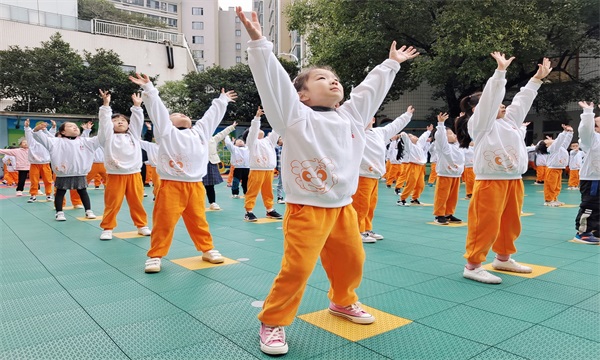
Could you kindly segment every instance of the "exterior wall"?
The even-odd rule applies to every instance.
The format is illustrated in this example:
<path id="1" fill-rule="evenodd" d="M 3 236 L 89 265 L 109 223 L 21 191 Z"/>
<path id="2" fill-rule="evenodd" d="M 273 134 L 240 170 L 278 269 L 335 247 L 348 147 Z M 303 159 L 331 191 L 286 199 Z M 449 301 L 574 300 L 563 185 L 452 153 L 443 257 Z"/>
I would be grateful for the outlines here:
<path id="1" fill-rule="evenodd" d="M 116 8 L 125 11 L 132 13 L 138 13 L 165 23 L 172 32 L 173 30 L 181 31 L 181 20 L 179 15 L 181 6 L 181 0 L 157 1 L 150 3 L 145 0 L 112 0 Z M 158 4 L 158 9 L 153 5 Z"/>
<path id="2" fill-rule="evenodd" d="M 220 51 L 219 12 L 218 0 L 183 0 L 181 7 L 181 30 L 185 35 L 190 49 L 193 54 L 195 50 L 201 50 L 205 53 L 203 58 L 196 58 L 196 62 L 199 66 L 198 70 L 220 64 L 219 49 Z M 204 36 L 204 44 L 193 44 L 193 36 Z M 203 29 L 192 29 L 192 22 L 203 22 Z M 194 15 L 191 8 L 202 8 L 204 14 L 198 15 Z"/>
<path id="3" fill-rule="evenodd" d="M 221 61 L 219 65 L 224 68 L 228 68 L 234 66 L 238 63 L 242 63 L 247 64 L 247 56 L 246 51 L 248 46 L 247 43 L 250 39 L 250 38 L 243 26 L 238 20 L 234 7 L 230 7 L 229 9 L 219 11 L 219 36 L 220 51 L 219 57 Z M 245 12 L 246 16 L 251 17 L 250 12 Z"/>
<path id="4" fill-rule="evenodd" d="M 77 17 L 77 0 L 0 0 L 0 5 L 9 5 L 39 11 L 41 11 L 68 16 Z"/>

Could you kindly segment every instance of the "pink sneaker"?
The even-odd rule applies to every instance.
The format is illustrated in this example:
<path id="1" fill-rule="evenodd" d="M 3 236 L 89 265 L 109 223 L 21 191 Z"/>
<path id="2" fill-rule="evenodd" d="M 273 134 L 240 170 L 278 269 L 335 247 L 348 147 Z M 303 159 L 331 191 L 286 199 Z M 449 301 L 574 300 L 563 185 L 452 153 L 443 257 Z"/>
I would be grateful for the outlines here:
<path id="1" fill-rule="evenodd" d="M 261 323 L 261 326 L 259 334 L 260 340 L 260 348 L 262 352 L 271 355 L 280 355 L 287 354 L 288 350 L 288 346 L 286 342 L 285 331 L 283 327 L 279 326 L 272 327 Z"/>
<path id="2" fill-rule="evenodd" d="M 346 307 L 342 307 L 331 302 L 328 309 L 332 315 L 342 317 L 352 322 L 360 324 L 370 324 L 375 321 L 375 317 L 368 313 L 362 309 L 359 302 L 353 304 Z"/>

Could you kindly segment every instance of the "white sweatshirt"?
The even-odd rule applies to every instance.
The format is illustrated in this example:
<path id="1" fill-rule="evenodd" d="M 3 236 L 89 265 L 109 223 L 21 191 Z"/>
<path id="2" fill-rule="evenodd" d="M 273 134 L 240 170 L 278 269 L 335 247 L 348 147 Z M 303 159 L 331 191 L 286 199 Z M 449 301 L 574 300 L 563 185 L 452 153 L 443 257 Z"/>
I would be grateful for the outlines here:
<path id="1" fill-rule="evenodd" d="M 504 119 L 497 119 L 498 110 L 504 98 L 506 81 L 505 76 L 507 71 L 495 70 L 494 75 L 489 79 L 484 88 L 479 102 L 475 109 L 474 113 L 468 122 L 468 130 L 474 141 L 474 170 L 477 180 L 503 180 L 520 179 L 527 169 L 528 159 L 522 132 L 520 128 L 533 102 L 542 83 L 540 80 L 533 78 L 515 95 L 511 104 L 506 109 L 506 113 Z"/>
<path id="2" fill-rule="evenodd" d="M 569 155 L 567 149 L 571 142 L 573 136 L 573 132 L 562 131 L 553 142 L 547 149 L 549 154 L 547 163 L 548 168 L 555 169 L 564 169 L 568 165 L 569 159 Z"/>
<path id="3" fill-rule="evenodd" d="M 211 137 L 209 141 L 209 162 L 212 164 L 219 164 L 221 161 L 217 149 L 217 144 L 225 139 L 225 137 L 235 129 L 234 125 L 230 125 L 220 132 Z"/>
<path id="4" fill-rule="evenodd" d="M 425 165 L 427 161 L 427 155 L 425 149 L 427 145 L 427 140 L 432 132 L 426 130 L 419 138 L 416 144 L 412 143 L 409 136 L 405 133 L 401 134 L 401 138 L 402 138 L 404 142 L 405 150 L 406 155 L 404 157 L 403 162 L 409 163 L 413 163 L 421 165 Z"/>
<path id="5" fill-rule="evenodd" d="M 14 156 L 8 155 L 4 155 L 3 159 L 2 157 L 2 161 L 5 165 L 6 163 L 6 168 L 8 172 L 17 172 L 16 167 L 16 159 Z"/>
<path id="6" fill-rule="evenodd" d="M 437 163 L 439 158 L 435 142 L 433 143 L 429 143 L 429 147 L 428 151 L 430 155 L 430 163 Z"/>
<path id="7" fill-rule="evenodd" d="M 159 147 L 157 165 L 157 171 L 161 179 L 185 182 L 201 182 L 207 172 L 208 156 L 208 142 L 224 116 L 229 100 L 226 94 L 222 94 L 212 101 L 212 105 L 191 129 L 180 130 L 174 126 L 170 119 L 168 111 L 161 100 L 157 89 L 150 82 L 142 86 L 143 90 L 142 96 L 150 118 L 154 125 L 154 135 Z"/>
<path id="8" fill-rule="evenodd" d="M 366 136 L 366 144 L 359 170 L 359 176 L 363 177 L 379 179 L 385 172 L 385 157 L 386 149 L 385 145 L 390 142 L 390 138 L 402 130 L 410 121 L 412 117 L 412 113 L 406 112 L 387 125 L 382 127 L 373 128 L 365 130 Z M 391 147 L 397 145 L 393 141 Z M 394 161 L 395 157 L 396 152 L 394 152 Z"/>
<path id="9" fill-rule="evenodd" d="M 137 106 L 132 106 L 129 128 L 127 132 L 122 134 L 116 134 L 114 131 L 114 126 L 111 119 L 112 113 L 112 109 L 108 106 L 101 106 L 99 112 L 99 122 L 98 139 L 104 151 L 105 161 L 105 166 L 108 174 L 117 174 L 121 175 L 137 173 L 141 171 L 142 161 L 142 156 L 140 142 L 144 119 L 142 107 Z"/>
<path id="10" fill-rule="evenodd" d="M 547 166 L 548 162 L 548 154 L 544 154 L 536 153 L 536 155 L 535 162 L 536 166 Z"/>
<path id="11" fill-rule="evenodd" d="M 581 150 L 571 150 L 569 154 L 569 165 L 568 165 L 570 170 L 580 170 L 583 163 L 585 157 L 585 153 Z"/>
<path id="12" fill-rule="evenodd" d="M 465 168 L 471 168 L 473 167 L 474 159 L 474 146 L 470 146 L 467 148 L 462 148 L 463 154 L 464 152 L 465 164 Z"/>
<path id="13" fill-rule="evenodd" d="M 158 155 L 159 147 L 157 143 L 149 142 L 141 139 L 140 144 L 141 148 L 146 151 L 148 160 L 147 162 L 150 166 L 155 167 L 157 166 L 158 159 Z"/>
<path id="14" fill-rule="evenodd" d="M 246 143 L 249 150 L 249 154 L 250 170 L 274 170 L 277 164 L 277 159 L 275 149 L 279 136 L 274 130 L 272 131 L 265 137 L 258 139 L 258 134 L 260 130 L 261 119 L 255 117 L 251 122 L 251 124 Z"/>
<path id="15" fill-rule="evenodd" d="M 463 150 L 459 146 L 458 142 L 451 144 L 448 142 L 446 128 L 444 123 L 438 123 L 437 130 L 435 134 L 435 142 L 438 155 L 438 160 L 436 168 L 436 171 L 439 176 L 446 177 L 453 177 L 457 178 L 461 176 L 464 170 L 465 159 Z"/>
<path id="16" fill-rule="evenodd" d="M 594 132 L 595 125 L 593 109 L 583 109 L 583 112 L 580 117 L 581 120 L 578 129 L 580 149 L 586 152 L 583 164 L 580 170 L 580 180 L 600 180 L 600 133 Z"/>
<path id="17" fill-rule="evenodd" d="M 94 153 L 93 162 L 94 163 L 104 163 L 104 152 L 101 146 L 99 147 L 98 147 Z M 84 129 L 81 135 L 83 137 L 89 137 L 90 133 L 91 133 L 91 129 Z"/>
<path id="18" fill-rule="evenodd" d="M 237 168 L 250 168 L 250 155 L 248 146 L 239 147 L 234 144 L 230 137 L 226 136 L 225 139 L 226 148 L 230 151 L 231 155 L 230 160 L 230 164 Z"/>
<path id="19" fill-rule="evenodd" d="M 273 45 L 264 38 L 249 42 L 248 61 L 268 119 L 273 129 L 286 140 L 282 152 L 282 172 L 283 184 L 287 202 L 291 203 L 330 208 L 342 207 L 350 204 L 357 187 L 360 162 L 364 151 L 366 134 L 364 130 L 382 103 L 390 88 L 400 67 L 398 62 L 389 59 L 377 66 L 369 73 L 364 81 L 353 89 L 348 100 L 335 110 L 329 111 L 316 111 L 300 102 L 298 94 L 287 74 L 273 53 Z"/>
<path id="20" fill-rule="evenodd" d="M 81 136 L 74 139 L 70 139 L 62 137 L 51 137 L 41 131 L 33 132 L 34 138 L 49 151 L 51 159 L 52 170 L 55 172 L 57 177 L 86 176 L 91 169 L 94 152 L 100 145 L 97 137 L 90 138 Z"/>
<path id="21" fill-rule="evenodd" d="M 33 135 L 33 130 L 29 127 L 25 127 L 25 137 L 27 141 L 29 149 L 28 157 L 30 164 L 46 164 L 50 163 L 50 154 L 46 148 L 37 141 L 35 139 Z M 47 136 L 51 136 L 50 135 L 46 128 L 39 130 Z"/>

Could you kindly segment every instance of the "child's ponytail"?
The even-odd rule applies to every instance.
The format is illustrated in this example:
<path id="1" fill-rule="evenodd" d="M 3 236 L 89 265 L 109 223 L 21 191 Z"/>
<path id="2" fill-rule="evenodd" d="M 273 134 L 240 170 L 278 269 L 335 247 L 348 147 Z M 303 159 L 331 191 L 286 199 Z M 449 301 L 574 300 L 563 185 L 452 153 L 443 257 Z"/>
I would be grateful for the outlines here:
<path id="1" fill-rule="evenodd" d="M 460 107 L 463 114 L 456 119 L 454 127 L 458 142 L 459 142 L 459 147 L 464 148 L 468 148 L 470 143 L 472 142 L 472 138 L 468 132 L 468 122 L 470 118 L 473 114 L 473 110 L 478 103 L 482 93 L 481 92 L 477 92 L 473 94 L 463 98 L 460 103 Z"/>
<path id="2" fill-rule="evenodd" d="M 403 158 L 404 154 L 404 144 L 402 138 L 399 138 L 397 141 L 397 149 L 396 160 L 398 160 L 398 161 Z"/>

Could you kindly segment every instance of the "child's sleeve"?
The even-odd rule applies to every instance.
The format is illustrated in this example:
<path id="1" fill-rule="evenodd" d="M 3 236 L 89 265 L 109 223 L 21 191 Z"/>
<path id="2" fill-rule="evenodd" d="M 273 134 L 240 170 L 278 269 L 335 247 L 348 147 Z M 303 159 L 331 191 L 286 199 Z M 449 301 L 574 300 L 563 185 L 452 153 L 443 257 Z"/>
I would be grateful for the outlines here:
<path id="1" fill-rule="evenodd" d="M 144 151 L 148 151 L 150 147 L 149 142 L 145 140 L 140 140 L 140 145 L 141 149 L 146 150 Z"/>
<path id="2" fill-rule="evenodd" d="M 273 44 L 264 37 L 261 39 L 248 42 L 248 63 L 251 69 L 255 83 L 259 92 L 265 113 L 273 129 L 283 136 L 286 128 L 305 118 L 304 112 L 309 111 L 300 101 L 298 94 L 291 81 L 289 76 L 273 53 Z"/>
<path id="3" fill-rule="evenodd" d="M 405 112 L 405 113 L 396 118 L 392 123 L 388 124 L 381 129 L 384 133 L 384 137 L 387 144 L 391 138 L 396 134 L 403 130 L 410 121 L 413 114 L 409 112 Z M 372 130 L 377 130 L 381 128 L 376 128 Z"/>
<path id="4" fill-rule="evenodd" d="M 29 127 L 24 127 L 25 137 L 28 143 L 33 143 L 35 140 L 33 136 L 33 130 Z M 42 131 L 44 130 L 39 130 Z"/>
<path id="5" fill-rule="evenodd" d="M 222 92 L 219 97 L 212 100 L 212 103 L 208 110 L 206 111 L 201 119 L 197 120 L 194 126 L 197 130 L 202 132 L 205 134 L 206 138 L 210 138 L 222 120 L 224 116 L 229 102 L 229 98 Z"/>
<path id="6" fill-rule="evenodd" d="M 594 116 L 593 109 L 589 108 L 584 108 L 582 113 L 580 116 L 580 122 L 578 128 L 579 139 L 580 147 L 583 151 L 589 151 L 592 147 L 595 134 L 594 128 L 595 126 Z"/>
<path id="7" fill-rule="evenodd" d="M 15 154 L 15 150 L 18 150 L 16 149 L 0 149 L 0 154 L 9 155 L 14 156 Z"/>
<path id="8" fill-rule="evenodd" d="M 434 136 L 435 136 L 436 152 L 437 150 L 438 155 L 444 154 L 445 155 L 450 155 L 450 149 L 448 141 L 447 136 L 446 128 L 444 123 L 439 123 L 438 121 L 437 130 Z"/>
<path id="9" fill-rule="evenodd" d="M 50 137 L 41 130 L 34 132 L 30 128 L 25 128 L 27 133 L 27 129 L 30 131 L 33 138 L 44 147 L 49 150 L 52 146 L 53 145 L 53 141 L 57 141 L 55 137 Z"/>
<path id="10" fill-rule="evenodd" d="M 280 136 L 275 130 L 272 130 L 267 136 L 267 140 L 268 138 L 273 147 L 276 147 Z"/>
<path id="11" fill-rule="evenodd" d="M 260 117 L 254 117 L 251 121 L 251 125 L 249 129 L 248 135 L 246 139 L 246 143 L 249 149 L 252 148 L 252 147 L 257 140 L 260 129 L 261 122 Z"/>
<path id="12" fill-rule="evenodd" d="M 551 153 L 555 152 L 559 149 L 562 148 L 568 148 L 569 145 L 572 138 L 573 134 L 572 132 L 562 131 L 557 137 L 551 145 L 547 149 L 549 153 Z"/>
<path id="13" fill-rule="evenodd" d="M 543 81 L 533 78 L 531 78 L 525 86 L 521 88 L 519 92 L 514 97 L 510 105 L 506 109 L 505 118 L 514 121 L 519 128 L 522 125 L 530 109 L 540 87 Z"/>
<path id="14" fill-rule="evenodd" d="M 159 92 L 150 81 L 142 86 L 143 91 L 142 96 L 148 115 L 154 126 L 154 134 L 157 139 L 169 133 L 173 128 L 172 122 L 170 120 L 169 113 L 159 96 Z"/>
<path id="15" fill-rule="evenodd" d="M 111 118 L 112 116 L 112 110 L 110 106 L 106 106 L 102 105 L 99 110 L 99 117 L 98 140 L 105 147 L 106 142 L 111 138 L 114 132 L 114 125 Z"/>
<path id="16" fill-rule="evenodd" d="M 91 129 L 84 129 L 82 132 L 81 137 L 88 138 L 89 138 L 91 133 Z"/>
<path id="17" fill-rule="evenodd" d="M 417 146 L 420 148 L 425 149 L 425 148 L 427 144 L 427 139 L 430 137 L 431 131 L 427 130 L 420 136 L 417 142 Z M 444 133 L 445 131 L 445 126 L 444 128 Z"/>
<path id="18" fill-rule="evenodd" d="M 144 124 L 144 118 L 143 109 L 139 106 L 133 106 L 130 108 L 131 114 L 129 127 L 131 135 L 136 139 L 138 139 L 141 137 Z"/>
<path id="19" fill-rule="evenodd" d="M 493 76 L 487 81 L 473 115 L 468 122 L 468 129 L 471 136 L 474 136 L 474 132 L 487 132 L 491 130 L 497 118 L 497 114 L 505 94 L 506 76 L 506 70 L 495 70 Z"/>
<path id="20" fill-rule="evenodd" d="M 226 147 L 230 152 L 233 152 L 232 148 L 233 150 L 234 145 L 230 137 L 229 136 L 225 136 L 225 139 L 224 139 Z"/>

